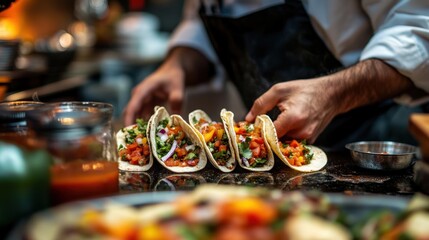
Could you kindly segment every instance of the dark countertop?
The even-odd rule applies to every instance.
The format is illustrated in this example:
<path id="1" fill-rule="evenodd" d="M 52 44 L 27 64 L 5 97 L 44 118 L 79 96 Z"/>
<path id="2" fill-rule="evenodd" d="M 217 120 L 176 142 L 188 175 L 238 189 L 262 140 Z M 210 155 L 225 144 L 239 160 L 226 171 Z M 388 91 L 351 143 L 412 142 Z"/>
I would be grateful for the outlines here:
<path id="1" fill-rule="evenodd" d="M 302 173 L 291 169 L 285 165 L 280 160 L 276 159 L 275 167 L 269 172 L 251 172 L 238 168 L 231 173 L 224 173 L 214 168 L 210 163 L 201 171 L 194 173 L 186 173 L 180 174 L 174 173 L 162 167 L 156 161 L 152 168 L 146 172 L 120 172 L 120 194 L 159 191 L 177 191 L 192 190 L 198 185 L 206 183 L 235 184 L 239 185 L 258 186 L 280 189 L 287 191 L 296 190 L 316 190 L 328 193 L 343 193 L 347 195 L 366 195 L 375 194 L 380 195 L 399 196 L 407 198 L 412 196 L 418 190 L 413 181 L 413 170 L 412 166 L 400 171 L 377 171 L 363 169 L 353 165 L 351 158 L 348 152 L 340 153 L 327 153 L 328 159 L 328 163 L 321 171 L 310 173 Z M 0 239 L 8 233 L 0 228 Z M 23 225 L 19 225 L 16 229 L 20 229 Z"/>
<path id="2" fill-rule="evenodd" d="M 201 171 L 194 173 L 184 173 L 180 174 L 171 172 L 161 166 L 155 162 L 153 167 L 148 172 L 120 172 L 120 193 L 128 193 L 152 191 L 168 191 L 191 190 L 196 186 L 205 183 L 214 183 L 259 186 L 280 189 L 287 191 L 294 190 L 318 190 L 324 192 L 332 192 L 358 195 L 367 194 L 406 195 L 411 195 L 417 191 L 416 187 L 413 182 L 413 171 L 411 166 L 403 170 L 395 171 L 380 171 L 363 169 L 354 165 L 348 152 L 342 152 L 340 153 L 327 153 L 328 157 L 328 163 L 321 171 L 310 173 L 304 173 L 293 170 L 277 159 L 274 168 L 268 172 L 250 172 L 246 170 L 238 168 L 231 173 L 224 173 L 214 168 L 210 163 Z"/>

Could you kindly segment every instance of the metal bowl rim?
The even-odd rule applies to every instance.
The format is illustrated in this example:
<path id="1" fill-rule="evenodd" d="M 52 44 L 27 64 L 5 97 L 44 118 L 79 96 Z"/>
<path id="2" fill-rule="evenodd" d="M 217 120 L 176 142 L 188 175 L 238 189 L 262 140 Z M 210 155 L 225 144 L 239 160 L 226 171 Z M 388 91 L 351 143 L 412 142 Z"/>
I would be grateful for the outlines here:
<path id="1" fill-rule="evenodd" d="M 390 141 L 357 141 L 359 142 L 354 142 L 346 144 L 344 147 L 353 152 L 371 155 L 378 156 L 401 156 L 412 155 L 417 153 L 417 147 L 412 145 L 398 142 Z M 390 153 L 384 154 L 372 152 L 368 152 L 359 150 L 353 148 L 353 146 L 364 145 L 369 145 L 372 144 L 395 144 L 405 146 L 410 148 L 414 150 L 410 151 L 409 151 L 401 153 Z"/>

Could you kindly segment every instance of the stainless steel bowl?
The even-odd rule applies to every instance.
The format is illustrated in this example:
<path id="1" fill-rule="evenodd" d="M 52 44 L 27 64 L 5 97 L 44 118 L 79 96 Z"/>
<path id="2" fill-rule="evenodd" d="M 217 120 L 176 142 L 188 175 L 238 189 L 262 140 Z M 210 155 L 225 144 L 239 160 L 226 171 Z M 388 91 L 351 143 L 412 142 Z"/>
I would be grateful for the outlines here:
<path id="1" fill-rule="evenodd" d="M 353 160 L 355 164 L 363 168 L 369 169 L 382 170 L 398 170 L 406 168 L 410 165 L 417 151 L 417 147 L 410 145 L 401 143 L 386 141 L 361 141 L 363 142 L 358 142 L 346 144 L 345 147 L 350 150 L 351 155 Z"/>

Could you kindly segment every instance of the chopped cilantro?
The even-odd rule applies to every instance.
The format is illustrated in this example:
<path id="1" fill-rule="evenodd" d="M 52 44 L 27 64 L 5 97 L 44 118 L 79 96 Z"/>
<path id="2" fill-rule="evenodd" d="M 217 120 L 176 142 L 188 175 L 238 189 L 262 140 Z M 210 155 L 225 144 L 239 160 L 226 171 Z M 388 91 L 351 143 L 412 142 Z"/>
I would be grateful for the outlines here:
<path id="1" fill-rule="evenodd" d="M 148 122 L 147 122 L 142 119 L 136 119 L 137 127 L 138 131 L 142 133 L 145 138 L 146 136 L 146 131 L 148 126 Z"/>
<path id="2" fill-rule="evenodd" d="M 253 124 L 249 124 L 245 126 L 245 128 L 246 132 L 250 132 L 254 131 L 254 125 Z"/>
<path id="3" fill-rule="evenodd" d="M 246 141 L 238 144 L 239 149 L 239 153 L 245 158 L 248 159 L 252 157 L 252 152 L 249 147 L 249 143 L 247 142 L 247 138 Z"/>
<path id="4" fill-rule="evenodd" d="M 254 162 L 252 163 L 251 167 L 255 167 L 262 166 L 267 162 L 267 159 L 265 158 L 256 158 Z"/>
<path id="5" fill-rule="evenodd" d="M 225 151 L 221 151 L 214 153 L 213 154 L 214 159 L 228 159 L 230 157 L 230 153 L 231 152 L 227 151 L 223 150 Z"/>
<path id="6" fill-rule="evenodd" d="M 168 125 L 169 121 L 169 119 L 167 118 L 165 118 L 160 121 L 159 122 L 157 129 L 158 127 L 158 129 L 162 129 L 166 127 Z"/>
<path id="7" fill-rule="evenodd" d="M 190 152 L 190 154 L 189 152 L 185 158 L 185 160 L 191 160 L 197 158 L 197 156 L 194 152 Z"/>

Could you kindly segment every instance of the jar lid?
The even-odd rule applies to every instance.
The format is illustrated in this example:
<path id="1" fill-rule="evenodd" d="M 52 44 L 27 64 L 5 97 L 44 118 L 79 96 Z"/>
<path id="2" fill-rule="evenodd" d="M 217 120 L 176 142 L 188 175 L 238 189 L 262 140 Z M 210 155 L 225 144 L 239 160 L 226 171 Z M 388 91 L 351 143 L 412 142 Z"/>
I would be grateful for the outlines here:
<path id="1" fill-rule="evenodd" d="M 57 103 L 48 103 L 35 111 L 29 112 L 29 125 L 36 133 L 46 137 L 63 138 L 74 138 L 92 134 L 101 131 L 111 120 L 113 112 L 113 106 L 107 103 L 93 102 L 61 102 Z"/>
<path id="2" fill-rule="evenodd" d="M 28 113 L 37 109 L 45 103 L 34 101 L 14 101 L 12 102 L 6 102 L 0 103 L 0 125 L 3 130 L 11 130 L 17 128 L 26 128 L 27 126 Z"/>

